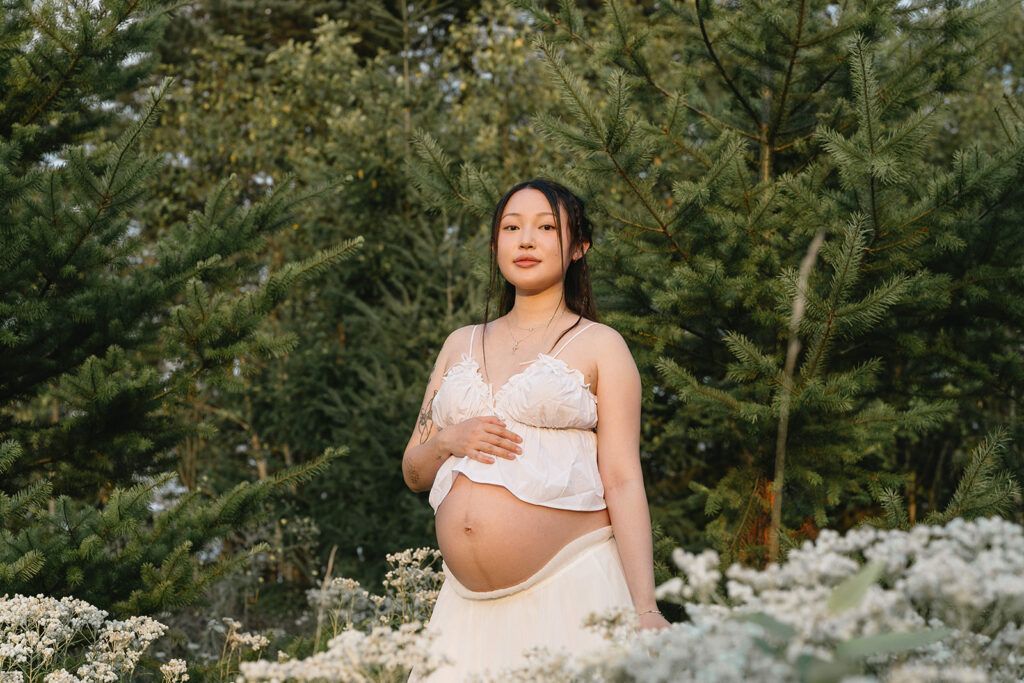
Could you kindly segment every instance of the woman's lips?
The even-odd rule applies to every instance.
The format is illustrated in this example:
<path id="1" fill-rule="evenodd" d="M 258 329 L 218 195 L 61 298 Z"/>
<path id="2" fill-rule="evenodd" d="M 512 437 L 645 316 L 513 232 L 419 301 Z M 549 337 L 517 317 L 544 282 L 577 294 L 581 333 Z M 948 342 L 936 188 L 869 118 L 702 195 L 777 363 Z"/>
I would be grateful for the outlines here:
<path id="1" fill-rule="evenodd" d="M 522 267 L 530 267 L 540 262 L 534 259 L 528 258 L 524 258 L 513 261 L 515 264 Z"/>

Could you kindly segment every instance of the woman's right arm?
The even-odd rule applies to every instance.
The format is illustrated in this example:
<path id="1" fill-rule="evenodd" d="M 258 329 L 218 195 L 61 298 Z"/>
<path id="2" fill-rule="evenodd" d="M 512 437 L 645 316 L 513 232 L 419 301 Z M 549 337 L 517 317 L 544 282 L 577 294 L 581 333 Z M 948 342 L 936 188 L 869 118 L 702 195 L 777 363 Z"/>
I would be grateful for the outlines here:
<path id="1" fill-rule="evenodd" d="M 452 346 L 463 347 L 468 339 L 467 328 L 451 333 L 440 351 L 428 383 L 415 427 L 405 450 L 402 463 L 403 477 L 408 487 L 416 492 L 429 491 L 442 464 L 450 457 L 468 457 L 486 463 L 494 463 L 494 457 L 513 459 L 521 450 L 518 445 L 522 438 L 507 429 L 503 421 L 492 415 L 471 418 L 443 430 L 437 428 L 432 419 L 432 412 L 434 397 L 440 387 Z"/>
<path id="2" fill-rule="evenodd" d="M 444 366 L 444 353 L 443 349 L 432 371 L 421 408 L 417 417 L 416 424 L 404 453 L 402 464 L 403 477 L 407 486 L 415 492 L 429 490 L 438 470 L 446 459 L 451 457 L 451 453 L 443 443 L 440 434 L 432 419 L 433 398 L 439 388 Z"/>

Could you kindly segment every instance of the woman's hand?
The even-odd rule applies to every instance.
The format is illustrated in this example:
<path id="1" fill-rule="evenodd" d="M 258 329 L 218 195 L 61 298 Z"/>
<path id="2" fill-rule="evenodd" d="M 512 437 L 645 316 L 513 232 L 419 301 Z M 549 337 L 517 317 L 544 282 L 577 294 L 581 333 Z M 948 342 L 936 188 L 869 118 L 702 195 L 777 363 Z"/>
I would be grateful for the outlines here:
<path id="1" fill-rule="evenodd" d="M 660 613 L 652 612 L 642 614 L 638 618 L 637 630 L 658 630 L 669 627 L 671 625 Z"/>
<path id="2" fill-rule="evenodd" d="M 518 444 L 522 442 L 522 438 L 506 428 L 506 424 L 496 416 L 482 416 L 471 418 L 440 431 L 437 436 L 443 448 L 456 457 L 466 457 L 487 464 L 494 463 L 496 457 L 513 460 L 522 452 Z"/>

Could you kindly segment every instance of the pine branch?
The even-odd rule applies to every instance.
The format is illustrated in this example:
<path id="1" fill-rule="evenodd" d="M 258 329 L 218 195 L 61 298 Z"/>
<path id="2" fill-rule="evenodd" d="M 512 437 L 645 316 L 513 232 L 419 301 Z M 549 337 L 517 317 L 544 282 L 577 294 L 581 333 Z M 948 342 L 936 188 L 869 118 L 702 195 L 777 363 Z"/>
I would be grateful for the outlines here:
<path id="1" fill-rule="evenodd" d="M 857 36 L 852 43 L 851 56 L 852 63 L 851 76 L 858 93 L 860 101 L 859 115 L 862 125 L 866 130 L 866 136 L 871 157 L 873 162 L 875 154 L 875 138 L 873 114 L 877 106 L 877 85 L 874 79 L 872 70 L 865 58 L 864 42 L 862 36 Z M 880 223 L 874 174 L 869 179 L 869 199 L 871 210 L 872 225 L 876 234 L 882 231 L 883 227 Z"/>
<path id="2" fill-rule="evenodd" d="M 852 335 L 859 330 L 877 324 L 891 307 L 903 301 L 914 280 L 920 277 L 910 278 L 903 274 L 897 274 L 873 289 L 860 300 L 838 307 L 834 313 L 836 334 Z"/>
<path id="3" fill-rule="evenodd" d="M 460 190 L 456 181 L 450 174 L 451 160 L 433 137 L 423 129 L 416 129 L 413 134 L 413 147 L 418 157 L 427 164 L 428 172 L 414 173 L 412 179 L 417 188 L 436 201 L 441 200 L 443 204 L 448 205 L 452 204 L 449 198 L 453 196 L 464 203 L 469 203 L 468 199 Z M 444 184 L 443 188 L 429 182 L 429 179 L 440 177 Z"/>
<path id="4" fill-rule="evenodd" d="M 727 373 L 725 378 L 739 381 L 750 381 L 762 377 L 778 383 L 780 369 L 775 359 L 759 350 L 750 339 L 739 333 L 730 331 L 725 334 L 724 339 L 726 346 L 740 362 L 740 368 L 731 367 Z"/>
<path id="5" fill-rule="evenodd" d="M 1020 487 L 1007 473 L 998 471 L 999 461 L 999 454 L 1010 440 L 1007 428 L 1001 425 L 991 431 L 974 450 L 950 502 L 940 516 L 936 515 L 935 521 L 947 522 L 957 517 L 974 518 L 972 517 L 1006 511 L 1020 495 Z"/>
<path id="6" fill-rule="evenodd" d="M 824 359 L 824 355 L 831 336 L 837 328 L 838 306 L 860 275 L 859 271 L 864 249 L 866 228 L 863 224 L 863 218 L 856 214 L 851 220 L 843 224 L 844 243 L 839 252 L 839 264 L 835 265 L 831 284 L 825 328 L 813 343 L 813 353 L 806 362 L 807 369 L 801 373 L 805 381 L 815 376 Z M 892 301 L 884 297 L 883 301 Z"/>
<path id="7" fill-rule="evenodd" d="M 150 100 L 141 117 L 131 123 L 116 142 L 105 172 L 102 178 L 105 187 L 102 193 L 104 202 L 109 204 L 114 193 L 113 188 L 116 180 L 131 151 L 135 149 L 144 133 L 153 127 L 162 110 L 161 103 L 173 82 L 173 78 L 164 78 L 158 87 L 150 89 L 149 94 Z"/>
<path id="8" fill-rule="evenodd" d="M 62 42 L 49 24 L 43 21 L 37 16 L 33 16 L 31 22 L 35 29 L 49 37 L 59 44 L 71 57 L 68 65 L 56 80 L 51 90 L 20 122 L 22 126 L 30 126 L 46 111 L 48 106 L 57 99 L 59 95 L 70 83 L 79 63 L 86 54 L 85 46 L 71 46 Z M 140 0 L 132 0 L 125 8 L 121 16 L 116 18 L 101 40 L 107 40 L 130 19 L 135 12 Z"/>
<path id="9" fill-rule="evenodd" d="M 43 506 L 52 494 L 52 484 L 48 481 L 36 481 L 11 495 L 0 493 L 0 526 L 6 528 L 10 525 L 23 523 L 27 515 Z"/>
<path id="10" fill-rule="evenodd" d="M 776 111 L 765 133 L 769 146 L 773 148 L 776 135 L 784 120 L 786 102 L 792 79 L 794 66 L 801 48 L 800 41 L 803 35 L 803 28 L 806 10 L 806 0 L 801 0 L 798 13 L 796 36 L 791 40 L 793 48 L 783 81 L 782 91 L 777 101 Z"/>
<path id="11" fill-rule="evenodd" d="M 5 587 L 27 582 L 39 573 L 45 565 L 45 559 L 42 553 L 36 550 L 30 550 L 11 562 L 0 561 L 0 586 Z M 6 538 L 0 537 L 0 543 L 8 543 Z"/>
<path id="12" fill-rule="evenodd" d="M 364 245 L 364 239 L 361 235 L 347 240 L 333 247 L 319 250 L 312 256 L 297 263 L 288 264 L 268 277 L 258 293 L 259 306 L 247 312 L 248 314 L 265 315 L 283 300 L 288 290 L 296 285 L 324 272 L 330 267 L 353 257 L 358 249 Z"/>
<path id="13" fill-rule="evenodd" d="M 541 37 L 536 37 L 533 44 L 544 54 L 550 72 L 554 77 L 560 87 L 563 101 L 567 104 L 575 115 L 586 124 L 586 128 L 598 143 L 600 149 L 607 151 L 609 147 L 608 141 L 605 136 L 604 128 L 596 114 L 597 108 L 583 82 L 576 74 L 572 73 L 567 65 L 555 51 L 552 45 Z"/>
<path id="14" fill-rule="evenodd" d="M 540 7 L 538 3 L 533 0 L 513 0 L 512 4 L 530 14 L 544 27 L 554 27 L 565 31 L 573 41 L 577 42 L 592 52 L 596 52 L 596 47 L 583 36 L 583 24 L 582 17 L 577 9 L 568 0 L 560 0 L 560 6 L 562 10 L 562 16 L 557 17 Z"/>
<path id="15" fill-rule="evenodd" d="M 23 448 L 18 442 L 11 439 L 0 441 L 0 475 L 9 471 L 16 460 L 23 456 L 24 452 Z"/>
<path id="16" fill-rule="evenodd" d="M 339 447 L 335 448 L 329 448 L 319 457 L 306 463 L 288 469 L 276 475 L 268 485 L 276 488 L 286 485 L 293 485 L 305 483 L 325 472 L 334 460 L 345 455 L 348 451 L 348 447 Z"/>
<path id="17" fill-rule="evenodd" d="M 910 526 L 910 521 L 905 508 L 902 498 L 895 489 L 884 488 L 881 503 L 885 512 L 885 522 L 887 528 L 896 529 L 908 529 Z"/>
<path id="18" fill-rule="evenodd" d="M 707 51 L 723 80 L 734 95 L 741 107 L 750 117 L 756 129 L 760 129 L 762 124 L 760 118 L 742 94 L 735 85 L 722 64 L 715 51 L 707 31 L 704 20 L 704 15 L 700 8 L 700 0 L 695 0 L 695 11 L 703 41 Z M 706 13 L 710 13 L 710 0 L 708 2 Z"/>

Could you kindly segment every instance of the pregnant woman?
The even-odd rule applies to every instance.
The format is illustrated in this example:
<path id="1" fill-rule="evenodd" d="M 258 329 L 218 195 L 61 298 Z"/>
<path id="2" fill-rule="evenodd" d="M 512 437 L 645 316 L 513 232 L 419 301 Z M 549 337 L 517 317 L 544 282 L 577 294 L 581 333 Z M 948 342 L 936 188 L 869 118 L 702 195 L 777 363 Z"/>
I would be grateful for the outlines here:
<path id="1" fill-rule="evenodd" d="M 641 385 L 638 370 L 622 337 L 613 328 L 597 323 L 586 256 L 591 242 L 591 225 L 578 198 L 557 182 L 533 180 L 514 186 L 496 206 L 491 231 L 491 292 L 499 269 L 503 279 L 498 318 L 488 322 L 489 298 L 483 323 L 452 331 L 441 349 L 427 387 L 420 417 L 403 456 L 403 474 L 410 489 L 429 492 L 446 577 L 428 627 L 436 635 L 432 651 L 449 662 L 430 675 L 430 681 L 457 681 L 525 663 L 524 650 L 536 646 L 579 653 L 602 646 L 602 637 L 582 626 L 587 614 L 612 608 L 634 608 L 642 629 L 668 626 L 655 604 L 650 521 L 639 459 Z"/>

